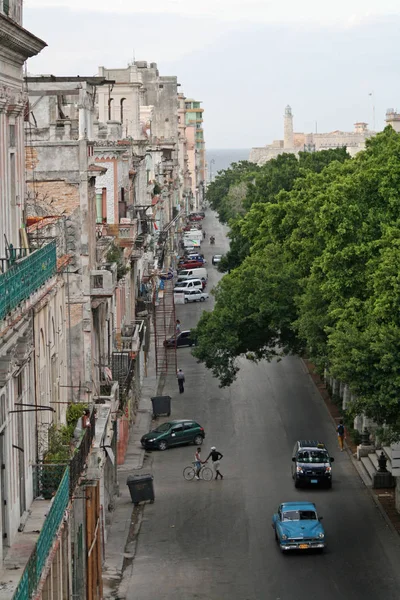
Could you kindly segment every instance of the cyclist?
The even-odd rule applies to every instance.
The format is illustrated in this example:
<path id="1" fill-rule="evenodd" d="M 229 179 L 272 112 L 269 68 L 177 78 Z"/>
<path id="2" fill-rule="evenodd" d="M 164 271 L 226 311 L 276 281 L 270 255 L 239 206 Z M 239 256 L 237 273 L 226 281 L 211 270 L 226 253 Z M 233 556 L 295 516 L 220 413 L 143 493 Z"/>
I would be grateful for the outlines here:
<path id="1" fill-rule="evenodd" d="M 203 464 L 201 458 L 201 449 L 202 448 L 198 447 L 195 453 L 195 466 L 196 472 L 195 477 L 198 481 L 200 478 L 199 476 L 202 465 Z"/>

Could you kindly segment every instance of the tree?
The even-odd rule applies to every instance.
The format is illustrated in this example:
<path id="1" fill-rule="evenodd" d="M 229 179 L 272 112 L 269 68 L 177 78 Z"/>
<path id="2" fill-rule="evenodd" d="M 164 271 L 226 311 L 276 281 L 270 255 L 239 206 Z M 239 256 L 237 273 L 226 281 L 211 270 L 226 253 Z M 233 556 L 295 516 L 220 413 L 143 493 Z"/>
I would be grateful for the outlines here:
<path id="1" fill-rule="evenodd" d="M 350 161 L 344 150 L 300 156 L 299 160 L 286 156 L 261 168 L 249 185 L 245 201 L 248 210 L 245 215 L 232 221 L 231 250 L 226 259 L 230 271 L 217 286 L 215 309 L 200 319 L 196 332 L 198 344 L 193 354 L 210 368 L 223 385 L 229 385 L 237 374 L 237 356 L 247 356 L 256 360 L 306 349 L 318 365 L 328 367 L 332 375 L 348 383 L 357 397 L 354 410 L 365 413 L 376 421 L 390 426 L 394 437 L 400 438 L 399 398 L 400 394 L 400 273 L 400 136 L 389 127 L 368 142 L 366 150 Z"/>

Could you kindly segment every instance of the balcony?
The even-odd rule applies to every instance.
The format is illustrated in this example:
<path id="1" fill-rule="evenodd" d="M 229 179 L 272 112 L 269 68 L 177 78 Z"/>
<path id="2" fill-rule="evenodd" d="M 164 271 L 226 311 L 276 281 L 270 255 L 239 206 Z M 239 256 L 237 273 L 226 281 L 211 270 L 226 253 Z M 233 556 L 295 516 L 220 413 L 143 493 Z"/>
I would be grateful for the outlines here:
<path id="1" fill-rule="evenodd" d="M 113 296 L 117 283 L 117 263 L 104 264 L 101 268 L 91 271 L 90 280 L 90 292 L 92 296 L 111 297 Z"/>
<path id="2" fill-rule="evenodd" d="M 137 235 L 137 220 L 135 219 L 134 221 L 129 223 L 109 224 L 98 224 L 96 227 L 98 237 L 106 236 L 115 238 L 115 243 L 120 247 L 131 247 L 134 245 Z"/>
<path id="3" fill-rule="evenodd" d="M 112 352 L 112 369 L 113 377 L 119 382 L 120 390 L 120 398 L 126 397 L 129 391 L 134 375 L 134 361 L 140 349 L 143 339 L 145 331 L 145 320 L 137 320 L 133 323 L 123 327 L 121 332 L 115 331 L 115 345 L 118 351 Z"/>
<path id="4" fill-rule="evenodd" d="M 14 566 L 14 570 L 6 571 L 10 589 L 14 588 L 14 581 L 19 572 L 17 565 L 25 566 L 21 577 L 15 586 L 15 590 L 12 596 L 12 600 L 26 600 L 32 597 L 37 590 L 47 560 L 51 552 L 64 517 L 69 501 L 69 468 L 59 465 L 60 474 L 52 504 L 44 503 L 42 499 L 34 502 L 31 508 L 31 515 L 32 523 L 28 523 L 27 530 L 17 534 L 17 538 L 7 556 L 7 561 Z M 47 516 L 44 515 L 44 508 L 50 506 Z M 36 536 L 36 531 L 40 529 L 40 533 Z M 34 527 L 34 532 L 28 527 Z"/>
<path id="5" fill-rule="evenodd" d="M 0 275 L 0 319 L 2 319 L 22 302 L 26 300 L 52 277 L 56 274 L 57 267 L 56 250 L 56 241 L 52 242 L 36 250 L 19 249 L 11 248 L 8 257 L 0 259 L 2 272 Z"/>

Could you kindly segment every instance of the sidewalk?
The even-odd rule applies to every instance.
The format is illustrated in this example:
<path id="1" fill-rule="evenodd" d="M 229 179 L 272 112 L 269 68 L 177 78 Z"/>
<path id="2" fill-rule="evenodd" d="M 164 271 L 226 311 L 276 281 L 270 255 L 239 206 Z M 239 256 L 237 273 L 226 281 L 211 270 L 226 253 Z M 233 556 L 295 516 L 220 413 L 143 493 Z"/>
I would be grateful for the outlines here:
<path id="1" fill-rule="evenodd" d="M 135 421 L 130 431 L 129 442 L 124 464 L 118 467 L 118 481 L 119 493 L 112 516 L 112 522 L 107 531 L 107 537 L 105 547 L 105 561 L 103 567 L 104 598 L 117 598 L 117 589 L 121 579 L 125 560 L 133 558 L 132 554 L 125 551 L 131 531 L 140 517 L 140 511 L 136 510 L 132 502 L 126 482 L 128 475 L 143 468 L 145 452 L 140 443 L 140 438 L 151 429 L 152 409 L 151 397 L 162 393 L 163 382 L 157 380 L 154 356 L 151 355 L 148 360 L 147 371 L 141 390 L 141 397 L 138 408 Z"/>
<path id="2" fill-rule="evenodd" d="M 350 457 L 355 468 L 359 475 L 386 523 L 395 533 L 400 534 L 400 515 L 395 506 L 395 493 L 393 489 L 373 489 L 368 481 L 367 481 L 362 468 L 359 462 L 355 457 L 357 448 L 355 444 L 349 439 L 345 443 L 347 452 Z M 332 401 L 324 382 L 316 372 L 313 364 L 306 359 L 302 359 L 306 369 L 318 390 L 327 408 L 336 427 L 340 417 L 340 412 L 338 408 Z"/>

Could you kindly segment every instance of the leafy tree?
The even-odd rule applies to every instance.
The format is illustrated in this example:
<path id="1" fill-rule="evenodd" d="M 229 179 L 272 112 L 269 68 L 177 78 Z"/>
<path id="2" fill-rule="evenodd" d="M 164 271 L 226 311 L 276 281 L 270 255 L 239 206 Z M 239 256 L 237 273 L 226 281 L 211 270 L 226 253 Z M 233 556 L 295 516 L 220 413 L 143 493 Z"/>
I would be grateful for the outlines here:
<path id="1" fill-rule="evenodd" d="M 388 128 L 367 142 L 366 150 L 350 161 L 344 150 L 300 155 L 299 160 L 285 156 L 261 168 L 250 183 L 244 203 L 247 213 L 231 222 L 231 249 L 225 260 L 230 271 L 217 286 L 215 311 L 203 315 L 197 328 L 198 345 L 193 353 L 210 368 L 223 385 L 229 385 L 237 375 L 236 357 L 269 358 L 277 354 L 307 350 L 319 366 L 328 366 L 331 373 L 348 384 L 357 397 L 353 410 L 367 414 L 378 423 L 390 426 L 391 435 L 400 439 L 400 415 L 398 399 L 400 395 L 400 278 L 398 266 L 400 262 L 400 135 Z"/>

